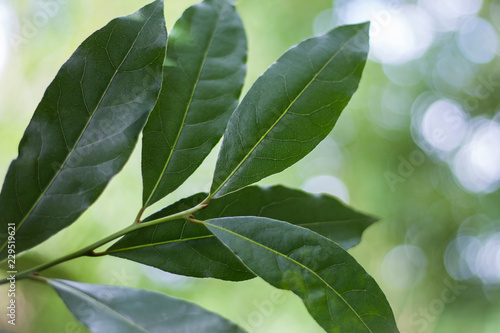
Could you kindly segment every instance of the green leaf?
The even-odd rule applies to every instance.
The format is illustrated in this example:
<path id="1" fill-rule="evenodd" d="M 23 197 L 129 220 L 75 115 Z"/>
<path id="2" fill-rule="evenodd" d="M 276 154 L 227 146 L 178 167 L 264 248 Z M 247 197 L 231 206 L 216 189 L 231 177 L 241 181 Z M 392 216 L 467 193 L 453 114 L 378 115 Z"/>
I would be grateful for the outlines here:
<path id="1" fill-rule="evenodd" d="M 210 277 L 233 281 L 241 281 L 255 277 L 234 255 L 231 251 L 224 246 L 205 226 L 189 222 L 185 220 L 175 220 L 167 223 L 144 228 L 126 235 L 110 247 L 106 252 L 111 255 L 131 260 L 158 268 L 162 270 L 177 274 L 201 278 Z M 182 200 L 145 219 L 143 223 L 165 216 L 170 215 L 195 206 L 205 199 L 206 195 L 202 193 Z"/>
<path id="2" fill-rule="evenodd" d="M 292 291 L 301 298 L 312 316 L 327 332 L 362 332 L 385 333 L 398 332 L 392 311 L 383 293 L 376 283 L 348 253 L 332 241 L 309 230 L 280 221 L 258 217 L 229 217 L 210 220 L 205 222 L 206 226 L 236 254 L 249 269 L 275 287 Z"/>
<path id="3" fill-rule="evenodd" d="M 236 108 L 243 84 L 246 71 L 246 38 L 241 20 L 229 0 L 206 0 L 189 8 L 176 23 L 169 36 L 164 73 L 163 85 L 158 102 L 153 111 L 144 130 L 142 164 L 144 189 L 143 194 L 143 206 L 147 207 L 176 189 L 195 171 L 220 139 L 223 134 L 230 116 Z"/>
<path id="4" fill-rule="evenodd" d="M 239 216 L 262 216 L 281 220 L 306 227 L 323 235 L 337 242 L 346 249 L 359 244 L 362 232 L 376 220 L 354 211 L 330 195 L 314 195 L 280 186 L 265 188 L 250 186 L 234 193 L 212 200 L 207 208 L 193 215 L 197 220 L 206 220 L 220 217 Z M 242 280 L 254 277 L 234 256 L 206 227 L 183 220 L 179 220 L 145 228 L 126 235 L 109 248 L 106 252 L 114 256 L 125 258 L 177 274 L 199 277 L 212 277 L 228 280 Z M 207 193 L 199 193 L 176 203 L 147 218 L 144 222 L 158 219 L 190 208 L 203 201 L 207 197 Z"/>
<path id="5" fill-rule="evenodd" d="M 209 333 L 218 332 L 232 333 L 245 332 L 236 325 L 217 315 L 201 308 L 194 304 L 155 292 L 145 290 L 123 287 L 89 284 L 57 279 L 47 280 L 62 299 L 72 314 L 90 330 L 95 333 L 109 333 L 156 332 L 160 333 L 167 332 L 175 333 L 196 332 L 205 332 Z"/>
<path id="6" fill-rule="evenodd" d="M 166 45 L 166 31 L 163 10 L 163 1 L 155 1 L 134 14 L 114 20 L 88 38 L 62 67 L 48 88 L 21 140 L 18 158 L 11 163 L 0 196 L 0 224 L 5 231 L 9 223 L 15 223 L 16 232 L 16 253 L 21 252 L 38 244 L 72 223 L 97 199 L 113 176 L 120 171 L 130 156 L 139 135 L 155 103 L 161 86 L 162 70 Z M 0 235 L 1 259 L 6 257 L 7 236 L 3 231 Z"/>
<path id="7" fill-rule="evenodd" d="M 226 131 L 218 160 L 210 193 L 216 197 L 232 192 L 285 169 L 301 159 L 311 151 L 330 133 L 338 118 L 357 88 L 365 64 L 368 51 L 368 23 L 356 25 L 341 26 L 323 35 L 309 39 L 290 49 L 257 80 L 231 118 Z"/>
<path id="8" fill-rule="evenodd" d="M 209 206 L 195 215 L 195 219 L 204 220 L 221 217 L 242 216 L 256 216 L 272 218 L 308 228 L 336 242 L 346 250 L 358 244 L 361 239 L 362 231 L 378 220 L 357 212 L 344 204 L 335 197 L 325 194 L 317 195 L 294 189 L 287 188 L 283 186 L 276 186 L 264 188 L 256 186 L 251 186 L 222 197 L 211 200 Z"/>

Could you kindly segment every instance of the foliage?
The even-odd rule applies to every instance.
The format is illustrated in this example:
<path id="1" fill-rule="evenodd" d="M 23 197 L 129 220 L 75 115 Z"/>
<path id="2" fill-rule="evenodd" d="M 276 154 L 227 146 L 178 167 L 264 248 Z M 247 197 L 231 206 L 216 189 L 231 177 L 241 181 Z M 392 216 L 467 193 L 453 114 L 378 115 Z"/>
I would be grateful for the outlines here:
<path id="1" fill-rule="evenodd" d="M 238 332 L 243 330 L 219 316 L 189 303 L 145 290 L 88 284 L 40 277 L 37 272 L 78 257 L 111 255 L 132 260 L 181 275 L 239 281 L 258 276 L 277 288 L 291 290 L 302 299 L 312 317 L 328 332 L 398 332 L 392 311 L 379 286 L 346 251 L 360 241 L 361 233 L 376 220 L 355 211 L 329 195 L 315 195 L 281 186 L 266 188 L 249 185 L 289 167 L 311 152 L 330 132 L 358 86 L 368 53 L 368 24 L 341 26 L 322 35 L 305 40 L 285 53 L 258 79 L 238 106 L 246 69 L 246 40 L 242 22 L 229 0 L 206 0 L 187 9 L 174 26 L 167 39 L 162 0 L 157 0 L 129 16 L 116 19 L 89 37 L 62 67 L 48 88 L 20 143 L 19 156 L 10 166 L 0 195 L 1 223 L 5 229 L 14 225 L 15 235 L 0 234 L 1 258 L 9 261 L 18 253 L 34 247 L 73 223 L 100 195 L 130 157 L 139 136 L 143 132 L 142 153 L 143 205 L 132 225 L 80 250 L 18 274 L 15 279 L 30 278 L 52 286 L 76 318 L 94 332 L 199 332 Z M 210 192 L 195 194 L 143 219 L 146 208 L 175 190 L 197 169 L 223 135 L 223 140 Z M 117 239 L 116 243 L 100 253 L 95 250 Z"/>

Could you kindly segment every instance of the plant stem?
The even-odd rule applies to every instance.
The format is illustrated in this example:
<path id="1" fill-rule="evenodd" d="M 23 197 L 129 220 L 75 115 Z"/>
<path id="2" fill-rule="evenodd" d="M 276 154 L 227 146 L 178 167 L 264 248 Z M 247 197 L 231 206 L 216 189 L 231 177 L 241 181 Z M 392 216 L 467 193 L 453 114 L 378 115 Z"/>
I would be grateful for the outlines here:
<path id="1" fill-rule="evenodd" d="M 145 205 L 144 207 L 142 207 L 137 215 L 136 219 L 135 219 L 134 223 L 141 223 L 141 219 L 142 215 L 146 209 Z"/>
<path id="2" fill-rule="evenodd" d="M 194 213 L 206 207 L 206 204 L 200 204 L 192 208 L 178 213 L 145 223 L 135 223 L 90 245 L 67 255 L 25 271 L 20 273 L 15 276 L 15 280 L 20 280 L 31 276 L 35 273 L 37 273 L 67 261 L 84 256 L 95 256 L 94 250 L 109 242 L 134 231 L 147 227 L 164 223 L 170 221 L 181 219 L 187 219 Z M 10 282 L 6 279 L 0 281 L 0 285 Z"/>

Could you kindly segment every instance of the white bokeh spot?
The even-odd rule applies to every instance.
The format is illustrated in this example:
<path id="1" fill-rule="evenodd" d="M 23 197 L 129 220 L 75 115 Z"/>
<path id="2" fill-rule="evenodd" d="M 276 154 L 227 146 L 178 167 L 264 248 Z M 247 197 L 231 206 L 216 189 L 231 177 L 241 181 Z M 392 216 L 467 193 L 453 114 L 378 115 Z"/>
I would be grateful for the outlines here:
<path id="1" fill-rule="evenodd" d="M 465 188 L 471 192 L 480 193 L 488 193 L 497 190 L 500 186 L 500 124 L 495 121 L 480 119 L 473 124 L 473 132 L 470 141 L 464 146 L 460 150 L 455 157 L 453 166 L 453 170 L 458 180 Z"/>

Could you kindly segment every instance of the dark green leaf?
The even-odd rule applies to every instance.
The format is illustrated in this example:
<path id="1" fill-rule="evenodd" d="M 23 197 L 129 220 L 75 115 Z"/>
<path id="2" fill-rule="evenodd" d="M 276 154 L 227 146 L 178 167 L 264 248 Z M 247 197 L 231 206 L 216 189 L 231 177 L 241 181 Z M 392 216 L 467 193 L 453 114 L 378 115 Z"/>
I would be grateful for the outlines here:
<path id="1" fill-rule="evenodd" d="M 21 252 L 38 244 L 72 223 L 97 199 L 113 176 L 121 170 L 132 152 L 138 137 L 155 103 L 161 86 L 162 66 L 165 55 L 166 33 L 162 1 L 156 1 L 134 14 L 114 20 L 88 38 L 62 67 L 48 88 L 31 121 L 20 144 L 18 158 L 10 165 L 0 197 L 0 224 L 6 232 L 8 223 L 16 223 L 16 253 Z M 2 231 L 0 238 L 1 259 L 6 256 L 7 235 Z"/>
<path id="2" fill-rule="evenodd" d="M 368 23 L 357 25 L 343 26 L 335 29 L 324 35 L 306 40 L 288 51 L 257 80 L 231 118 L 226 131 L 217 164 L 211 189 L 211 196 L 221 196 L 258 181 L 265 177 L 280 172 L 298 161 L 306 155 L 330 133 L 342 111 L 357 88 L 365 64 L 368 51 Z"/>
<path id="3" fill-rule="evenodd" d="M 245 332 L 241 328 L 217 315 L 201 308 L 194 304 L 155 292 L 137 289 L 113 286 L 87 284 L 64 280 L 55 279 L 48 281 L 62 299 L 73 315 L 94 333 L 108 333 L 157 332 L 182 333 Z"/>
<path id="4" fill-rule="evenodd" d="M 200 221 L 219 217 L 240 216 L 260 216 L 282 220 L 309 228 L 337 242 L 346 249 L 359 243 L 363 231 L 376 220 L 354 211 L 333 197 L 326 195 L 312 195 L 299 190 L 290 189 L 280 186 L 265 188 L 252 186 L 219 198 L 211 200 L 208 207 L 193 216 Z M 108 249 L 109 254 L 153 266 L 169 272 L 196 277 L 212 277 L 229 280 L 241 280 L 253 277 L 234 257 L 232 253 L 203 226 L 181 220 L 142 229 L 125 236 Z M 205 199 L 207 194 L 201 193 L 182 200 L 147 218 L 145 222 L 158 219 L 191 208 Z"/>
<path id="5" fill-rule="evenodd" d="M 275 287 L 292 291 L 301 298 L 312 316 L 327 332 L 360 332 L 387 333 L 398 332 L 392 311 L 384 295 L 376 283 L 348 253 L 332 241 L 309 230 L 287 223 L 262 217 L 226 217 L 207 221 L 206 226 L 236 254 L 249 269 Z"/>
<path id="6" fill-rule="evenodd" d="M 225 280 L 240 281 L 255 277 L 227 248 L 202 225 L 195 224 L 184 220 L 178 220 L 141 229 L 126 235 L 107 250 L 106 252 L 114 256 L 128 259 L 155 267 L 172 273 L 196 277 L 212 277 Z M 176 213 L 185 209 L 192 208 L 207 197 L 203 193 L 182 200 L 147 218 L 144 222 Z"/>
<path id="7" fill-rule="evenodd" d="M 308 228 L 336 242 L 344 248 L 348 249 L 358 244 L 361 239 L 362 232 L 377 220 L 353 210 L 334 197 L 326 194 L 317 195 L 294 189 L 278 186 L 264 188 L 256 186 L 251 186 L 222 197 L 211 200 L 209 206 L 195 215 L 198 220 L 205 220 L 219 217 L 242 216 L 256 216 L 272 218 Z"/>
<path id="8" fill-rule="evenodd" d="M 158 102 L 153 111 L 144 130 L 142 164 L 144 189 L 143 194 L 144 207 L 149 206 L 177 188 L 194 172 L 221 138 L 231 114 L 236 108 L 243 84 L 246 68 L 246 39 L 241 20 L 229 0 L 206 0 L 201 3 L 190 7 L 176 23 L 169 36 L 164 73 L 163 85 Z"/>

